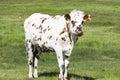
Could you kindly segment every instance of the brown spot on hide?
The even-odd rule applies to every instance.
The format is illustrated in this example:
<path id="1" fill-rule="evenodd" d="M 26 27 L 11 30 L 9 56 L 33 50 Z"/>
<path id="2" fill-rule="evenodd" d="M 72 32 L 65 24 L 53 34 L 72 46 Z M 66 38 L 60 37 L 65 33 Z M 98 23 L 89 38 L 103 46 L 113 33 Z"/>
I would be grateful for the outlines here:
<path id="1" fill-rule="evenodd" d="M 51 18 L 56 19 L 56 17 L 54 16 Z"/>
<path id="2" fill-rule="evenodd" d="M 70 44 L 72 42 L 71 35 L 69 28 L 69 23 L 66 23 L 66 27 L 64 28 L 63 28 L 62 32 L 61 31 L 59 35 L 63 34 L 65 32 L 67 32 L 70 40 Z"/>
<path id="3" fill-rule="evenodd" d="M 30 24 L 30 22 L 27 23 Z"/>
<path id="4" fill-rule="evenodd" d="M 70 43 L 70 45 L 72 41 L 71 37 L 71 33 L 69 31 L 68 36 L 69 34 Z"/>
<path id="5" fill-rule="evenodd" d="M 35 66 L 34 69 L 37 69 L 37 66 Z"/>
<path id="6" fill-rule="evenodd" d="M 46 45 L 48 43 L 46 40 Z"/>
<path id="7" fill-rule="evenodd" d="M 28 62 L 29 65 L 33 65 L 33 63 L 31 60 L 29 61 Z"/>
<path id="8" fill-rule="evenodd" d="M 57 43 L 54 44 L 57 45 Z"/>
<path id="9" fill-rule="evenodd" d="M 48 31 L 51 30 L 50 26 L 47 27 Z"/>
<path id="10" fill-rule="evenodd" d="M 69 23 L 66 23 L 66 27 L 68 32 L 69 32 Z"/>
<path id="11" fill-rule="evenodd" d="M 30 43 L 32 41 L 28 39 L 25 41 Z"/>
<path id="12" fill-rule="evenodd" d="M 38 29 L 39 29 L 39 27 L 35 28 Z"/>
<path id="13" fill-rule="evenodd" d="M 71 19 L 71 18 L 69 14 L 65 14 L 65 16 L 64 16 L 67 21 Z"/>
<path id="14" fill-rule="evenodd" d="M 71 51 L 71 48 L 68 49 Z"/>
<path id="15" fill-rule="evenodd" d="M 31 25 L 34 26 L 34 24 Z"/>
<path id="16" fill-rule="evenodd" d="M 58 59 L 60 59 L 60 56 L 58 56 Z"/>
<path id="17" fill-rule="evenodd" d="M 42 43 L 45 45 L 46 43 L 47 42 Z"/>
<path id="18" fill-rule="evenodd" d="M 49 41 L 52 37 L 51 35 L 49 38 Z"/>
<path id="19" fill-rule="evenodd" d="M 48 42 L 47 41 L 42 44 L 44 45 L 48 43 Z"/>
<path id="20" fill-rule="evenodd" d="M 39 28 L 41 30 L 44 28 L 40 25 Z"/>
<path id="21" fill-rule="evenodd" d="M 60 38 L 64 41 L 66 41 L 66 39 L 64 37 Z"/>
<path id="22" fill-rule="evenodd" d="M 39 33 L 42 33 L 42 31 L 39 31 Z"/>
<path id="23" fill-rule="evenodd" d="M 70 38 L 70 44 L 72 42 L 71 35 L 69 28 L 69 23 L 66 23 L 68 32 L 69 40 Z"/>
<path id="24" fill-rule="evenodd" d="M 41 37 L 37 39 L 41 41 L 42 40 Z"/>
<path id="25" fill-rule="evenodd" d="M 65 32 L 67 32 L 66 26 L 65 28 L 63 28 L 62 32 L 61 31 L 59 35 L 63 34 Z"/>
<path id="26" fill-rule="evenodd" d="M 35 23 L 34 25 L 33 23 L 32 26 L 36 27 Z"/>
<path id="27" fill-rule="evenodd" d="M 48 18 L 44 18 L 41 23 L 42 23 Z"/>
<path id="28" fill-rule="evenodd" d="M 73 28 L 75 25 L 75 21 L 71 21 Z"/>
<path id="29" fill-rule="evenodd" d="M 43 32 L 45 33 L 47 29 L 44 29 Z"/>
<path id="30" fill-rule="evenodd" d="M 43 30 L 43 27 L 40 27 L 40 30 Z"/>

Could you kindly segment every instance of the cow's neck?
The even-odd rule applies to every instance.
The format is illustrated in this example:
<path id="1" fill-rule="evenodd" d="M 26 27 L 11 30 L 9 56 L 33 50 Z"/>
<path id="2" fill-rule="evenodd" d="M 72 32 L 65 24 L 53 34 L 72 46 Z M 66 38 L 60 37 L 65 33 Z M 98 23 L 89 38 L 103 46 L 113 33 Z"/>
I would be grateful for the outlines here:
<path id="1" fill-rule="evenodd" d="M 71 38 L 73 42 L 74 46 L 77 41 L 78 39 L 78 35 L 77 37 L 76 35 L 71 33 Z"/>
<path id="2" fill-rule="evenodd" d="M 78 36 L 77 36 L 70 31 L 70 27 L 73 26 L 71 24 L 67 24 L 68 35 L 70 40 L 70 43 L 73 43 L 74 46 L 77 40 L 78 40 Z"/>

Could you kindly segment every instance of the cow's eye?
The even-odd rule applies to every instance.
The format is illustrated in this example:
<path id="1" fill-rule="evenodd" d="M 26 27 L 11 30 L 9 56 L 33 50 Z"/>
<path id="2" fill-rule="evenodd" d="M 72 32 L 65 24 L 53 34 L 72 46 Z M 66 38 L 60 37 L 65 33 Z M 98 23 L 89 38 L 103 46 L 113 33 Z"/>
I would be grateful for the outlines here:
<path id="1" fill-rule="evenodd" d="M 82 21 L 82 25 L 84 22 L 85 21 Z"/>

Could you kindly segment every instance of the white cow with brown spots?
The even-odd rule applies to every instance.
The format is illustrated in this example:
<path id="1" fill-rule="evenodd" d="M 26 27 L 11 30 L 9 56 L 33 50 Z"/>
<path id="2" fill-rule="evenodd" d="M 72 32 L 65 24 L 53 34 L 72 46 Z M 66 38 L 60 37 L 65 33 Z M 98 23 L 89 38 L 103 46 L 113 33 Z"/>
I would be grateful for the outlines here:
<path id="1" fill-rule="evenodd" d="M 29 75 L 28 73 L 29 78 L 37 78 L 38 76 L 38 63 L 39 55 L 44 51 L 49 51 L 54 50 L 56 52 L 58 63 L 58 65 L 60 69 L 59 80 L 67 80 L 67 70 L 71 53 L 76 42 L 79 36 L 81 36 L 83 33 L 82 29 L 83 23 L 83 22 L 91 20 L 90 15 L 85 15 L 82 11 L 72 10 L 71 13 L 63 15 L 63 16 L 58 15 L 56 16 L 52 16 L 45 14 L 37 13 L 33 14 L 25 20 L 24 25 L 25 35 L 26 49 L 28 57 L 29 73 Z M 34 69 L 34 73 L 32 73 L 33 70 L 31 69 Z M 65 56 L 64 58 L 63 60 L 63 55 Z"/>

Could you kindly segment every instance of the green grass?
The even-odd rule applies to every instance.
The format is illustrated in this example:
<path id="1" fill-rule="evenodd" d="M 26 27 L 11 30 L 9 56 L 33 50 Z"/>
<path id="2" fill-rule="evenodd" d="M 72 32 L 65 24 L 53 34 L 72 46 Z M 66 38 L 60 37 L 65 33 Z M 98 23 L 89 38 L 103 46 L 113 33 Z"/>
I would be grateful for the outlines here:
<path id="1" fill-rule="evenodd" d="M 44 13 L 49 14 L 54 16 L 55 15 L 60 14 L 62 15 L 68 13 L 73 9 L 82 10 L 86 13 L 90 13 L 92 16 L 92 21 L 89 22 L 84 24 L 84 35 L 78 40 L 71 56 L 70 62 L 69 73 L 69 79 L 72 80 L 120 80 L 120 23 L 119 25 L 120 19 L 120 1 L 118 0 L 65 0 L 34 0 L 0 0 L 0 80 L 29 80 L 28 77 L 28 70 L 27 61 L 24 44 L 24 34 L 23 23 L 25 19 L 33 13 L 37 12 L 40 13 Z M 57 80 L 58 78 L 59 69 L 57 66 L 56 56 L 54 52 L 51 52 L 51 54 L 43 54 L 39 62 L 39 78 L 34 80 Z M 34 79 L 29 79 L 32 80 Z"/>

